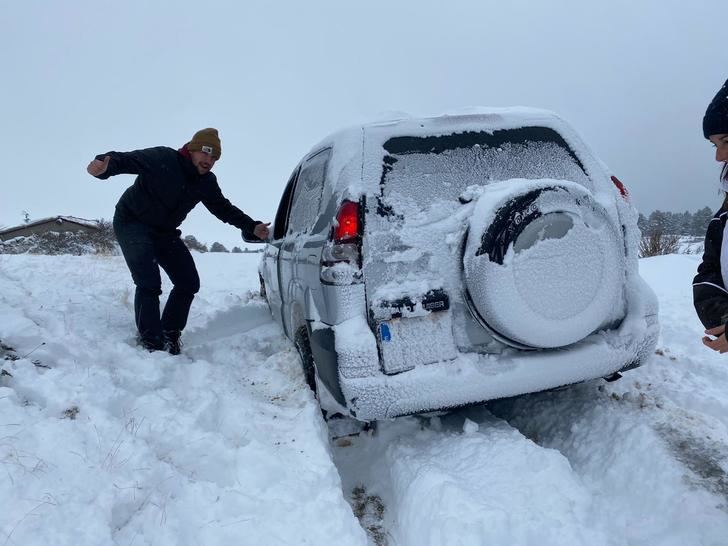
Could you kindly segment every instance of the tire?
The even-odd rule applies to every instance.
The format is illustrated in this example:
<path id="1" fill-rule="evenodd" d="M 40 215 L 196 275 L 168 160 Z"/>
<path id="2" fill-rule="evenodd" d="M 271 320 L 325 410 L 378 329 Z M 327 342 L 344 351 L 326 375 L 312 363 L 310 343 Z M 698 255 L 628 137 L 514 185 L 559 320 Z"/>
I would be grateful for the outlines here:
<path id="1" fill-rule="evenodd" d="M 317 395 L 316 376 L 316 371 L 315 364 L 312 353 L 308 333 L 307 328 L 305 325 L 298 328 L 295 333 L 294 339 L 294 343 L 298 351 L 300 357 L 305 380 L 307 384 L 314 394 Z"/>
<path id="2" fill-rule="evenodd" d="M 260 293 L 261 297 L 267 301 L 267 293 L 264 282 L 263 278 L 259 273 Z"/>

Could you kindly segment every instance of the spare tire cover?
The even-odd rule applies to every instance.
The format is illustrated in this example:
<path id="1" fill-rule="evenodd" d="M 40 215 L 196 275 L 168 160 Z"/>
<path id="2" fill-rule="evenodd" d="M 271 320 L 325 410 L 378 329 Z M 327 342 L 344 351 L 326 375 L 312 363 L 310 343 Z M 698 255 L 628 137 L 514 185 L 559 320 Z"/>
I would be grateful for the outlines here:
<path id="1" fill-rule="evenodd" d="M 511 180 L 490 185 L 474 205 L 464 252 L 464 267 L 467 287 L 472 305 L 489 328 L 506 339 L 537 348 L 561 347 L 578 341 L 622 314 L 625 259 L 621 235 L 605 209 L 595 200 L 587 189 L 574 183 L 560 181 Z"/>

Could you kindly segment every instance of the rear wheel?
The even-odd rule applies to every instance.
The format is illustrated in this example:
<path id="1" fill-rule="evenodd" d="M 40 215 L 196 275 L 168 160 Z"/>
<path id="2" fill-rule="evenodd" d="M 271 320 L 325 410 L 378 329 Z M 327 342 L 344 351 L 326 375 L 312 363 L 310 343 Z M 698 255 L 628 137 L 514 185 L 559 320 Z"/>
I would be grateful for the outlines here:
<path id="1" fill-rule="evenodd" d="M 316 376 L 316 372 L 315 365 L 312 353 L 307 329 L 305 325 L 297 329 L 294 336 L 294 343 L 300 356 L 305 379 L 307 384 L 314 394 L 317 395 Z"/>
<path id="2" fill-rule="evenodd" d="M 260 291 L 260 295 L 265 299 L 267 300 L 267 294 L 263 277 L 259 274 Z"/>

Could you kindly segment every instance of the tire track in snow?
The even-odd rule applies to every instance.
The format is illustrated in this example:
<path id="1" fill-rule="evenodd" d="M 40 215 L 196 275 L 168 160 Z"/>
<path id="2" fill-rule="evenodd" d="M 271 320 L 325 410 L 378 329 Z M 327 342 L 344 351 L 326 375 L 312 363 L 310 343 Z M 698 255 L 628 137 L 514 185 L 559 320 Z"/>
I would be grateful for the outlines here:
<path id="1" fill-rule="evenodd" d="M 217 313 L 209 319 L 200 327 L 192 329 L 185 333 L 185 344 L 191 346 L 212 343 L 225 338 L 239 335 L 250 331 L 262 325 L 272 325 L 273 322 L 266 304 L 262 298 L 252 298 L 240 304 Z"/>
<path id="2" fill-rule="evenodd" d="M 380 423 L 376 435 L 362 435 L 334 445 L 334 459 L 341 475 L 344 492 L 374 545 L 395 546 L 450 543 L 457 537 L 458 543 L 560 544 L 721 544 L 728 531 L 728 475 L 728 435 L 678 408 L 666 408 L 648 392 L 640 392 L 640 384 L 621 395 L 600 380 L 556 391 L 523 396 L 447 413 L 434 417 L 406 417 Z M 377 509 L 366 511 L 359 507 L 377 501 Z"/>
<path id="3" fill-rule="evenodd" d="M 728 520 L 725 516 L 727 445 L 701 433 L 700 418 L 675 407 L 666 407 L 666 401 L 649 393 L 649 387 L 624 379 L 614 386 L 595 381 L 556 392 L 540 393 L 489 403 L 488 408 L 541 446 L 557 450 L 567 459 L 594 499 L 594 516 L 603 528 L 623 537 L 630 537 L 634 544 L 722 544 L 728 531 Z M 622 394 L 617 393 L 627 385 L 629 389 Z M 714 436 L 723 434 L 713 428 Z"/>
<path id="4" fill-rule="evenodd" d="M 591 497 L 562 455 L 556 451 L 536 445 L 507 423 L 495 417 L 482 406 L 453 411 L 439 416 L 406 417 L 380 423 L 376 434 L 355 437 L 334 447 L 334 459 L 339 470 L 345 495 L 356 511 L 360 497 L 380 499 L 382 507 L 376 519 L 359 518 L 369 534 L 370 544 L 391 546 L 500 543 L 516 544 L 612 544 L 604 532 L 591 523 Z"/>
<path id="5" fill-rule="evenodd" d="M 376 546 L 387 546 L 389 543 L 388 534 L 383 525 L 385 507 L 381 498 L 376 495 L 370 495 L 364 486 L 357 486 L 351 492 L 350 497 L 347 497 L 352 507 L 354 514 L 367 534 L 369 541 Z"/>
<path id="6" fill-rule="evenodd" d="M 680 462 L 694 474 L 695 478 L 691 481 L 695 485 L 722 497 L 724 501 L 721 508 L 728 513 L 728 475 L 724 467 L 728 465 L 728 452 L 725 445 L 715 441 L 708 436 L 699 436 L 689 431 L 667 424 L 656 426 L 656 431 L 660 434 Z"/>

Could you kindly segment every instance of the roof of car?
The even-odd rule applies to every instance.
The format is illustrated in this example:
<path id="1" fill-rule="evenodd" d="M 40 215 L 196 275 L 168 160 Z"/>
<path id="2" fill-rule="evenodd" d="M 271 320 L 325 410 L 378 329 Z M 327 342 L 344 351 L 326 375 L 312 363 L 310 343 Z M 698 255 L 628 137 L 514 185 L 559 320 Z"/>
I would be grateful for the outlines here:
<path id="1" fill-rule="evenodd" d="M 471 107 L 434 116 L 417 117 L 395 116 L 396 119 L 382 119 L 345 128 L 331 134 L 314 146 L 306 157 L 310 156 L 330 146 L 336 150 L 330 161 L 330 172 L 338 174 L 347 169 L 353 172 L 362 171 L 362 166 L 370 157 L 379 160 L 376 150 L 385 148 L 385 144 L 389 139 L 402 136 L 441 136 L 470 131 L 479 132 L 490 132 L 528 127 L 545 127 L 555 130 L 576 154 L 589 172 L 596 171 L 595 158 L 586 145 L 570 125 L 554 112 L 548 110 L 525 107 L 493 108 L 481 107 Z M 356 193 L 357 189 L 352 187 L 351 192 Z"/>
<path id="2" fill-rule="evenodd" d="M 430 129 L 444 126 L 449 129 L 455 126 L 475 124 L 479 127 L 486 126 L 493 126 L 498 128 L 516 126 L 531 125 L 535 122 L 547 120 L 560 120 L 559 116 L 548 110 L 524 107 L 493 108 L 485 107 L 471 107 L 442 113 L 434 116 L 414 117 L 404 117 L 386 120 L 370 122 L 362 125 L 366 128 L 373 127 L 396 127 L 400 129 L 426 128 Z"/>
<path id="3" fill-rule="evenodd" d="M 502 129 L 513 129 L 538 125 L 552 128 L 562 135 L 570 143 L 579 146 L 579 139 L 569 125 L 560 116 L 549 110 L 519 106 L 504 108 L 491 108 L 478 106 L 446 112 L 440 115 L 417 117 L 409 117 L 405 114 L 346 127 L 332 133 L 315 145 L 307 155 L 310 155 L 324 148 L 336 145 L 337 154 L 351 155 L 361 148 L 364 139 L 384 142 L 390 138 L 398 136 L 433 136 L 465 131 L 494 131 Z"/>
<path id="4" fill-rule="evenodd" d="M 380 139 L 384 140 L 396 136 L 406 135 L 410 136 L 448 134 L 454 131 L 483 130 L 490 131 L 540 125 L 550 127 L 561 133 L 571 133 L 570 127 L 557 114 L 548 110 L 525 107 L 494 108 L 486 107 L 471 107 L 432 116 L 408 117 L 405 113 L 398 117 L 372 121 L 343 128 L 330 134 L 311 149 L 311 153 L 336 143 L 338 148 L 347 146 L 347 142 L 354 146 L 361 146 L 363 137 Z"/>

